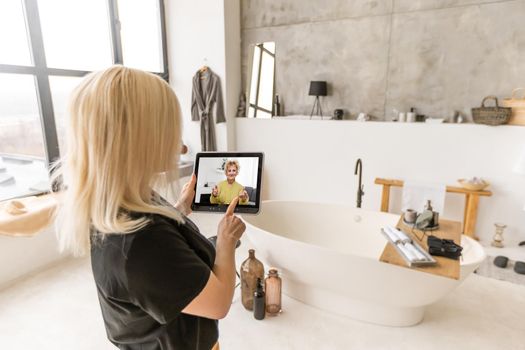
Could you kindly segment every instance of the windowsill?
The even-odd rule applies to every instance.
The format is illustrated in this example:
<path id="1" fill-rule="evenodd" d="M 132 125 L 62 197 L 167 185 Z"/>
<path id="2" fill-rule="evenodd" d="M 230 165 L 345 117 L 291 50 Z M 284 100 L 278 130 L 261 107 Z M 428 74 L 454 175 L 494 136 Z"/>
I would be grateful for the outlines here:
<path id="1" fill-rule="evenodd" d="M 31 237 L 41 232 L 51 225 L 57 204 L 57 195 L 53 194 L 48 191 L 42 190 L 38 195 L 34 193 L 0 201 L 0 235 L 15 237 Z M 179 165 L 179 178 L 191 175 L 193 172 L 193 166 L 194 162 L 181 162 Z"/>
<path id="2" fill-rule="evenodd" d="M 53 194 L 47 194 L 45 195 L 28 197 L 5 201 L 1 203 L 0 212 L 0 235 L 15 237 L 30 237 L 34 236 L 48 228 L 52 223 L 57 204 L 57 195 Z"/>

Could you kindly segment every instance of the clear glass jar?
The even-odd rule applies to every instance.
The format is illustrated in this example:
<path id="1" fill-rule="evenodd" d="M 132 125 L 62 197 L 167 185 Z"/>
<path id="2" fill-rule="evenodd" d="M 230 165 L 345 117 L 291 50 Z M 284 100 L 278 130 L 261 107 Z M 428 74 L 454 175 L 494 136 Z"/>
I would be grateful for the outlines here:
<path id="1" fill-rule="evenodd" d="M 278 270 L 274 268 L 271 268 L 265 280 L 266 306 L 266 311 L 267 315 L 272 316 L 278 315 L 281 311 L 282 306 L 281 302 L 282 298 L 281 296 L 282 288 L 282 281 L 278 274 Z"/>

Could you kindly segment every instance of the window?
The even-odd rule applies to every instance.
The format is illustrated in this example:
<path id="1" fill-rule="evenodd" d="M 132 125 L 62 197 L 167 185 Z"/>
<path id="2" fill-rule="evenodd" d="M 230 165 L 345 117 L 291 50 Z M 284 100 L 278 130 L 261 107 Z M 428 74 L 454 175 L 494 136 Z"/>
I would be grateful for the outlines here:
<path id="1" fill-rule="evenodd" d="M 29 48 L 29 43 L 26 32 L 26 27 L 22 4 L 21 1 L 4 0 L 0 2 L 0 46 L 3 50 L 0 50 L 0 64 L 12 64 L 29 65 L 32 63 Z"/>
<path id="2" fill-rule="evenodd" d="M 65 150 L 65 142 L 64 138 L 65 136 L 66 118 L 68 98 L 75 87 L 79 84 L 82 79 L 81 77 L 59 76 L 50 76 L 49 79 L 55 119 L 55 123 L 58 137 L 59 148 L 63 153 Z"/>
<path id="3" fill-rule="evenodd" d="M 164 16 L 164 0 L 1 0 L 0 5 L 0 98 L 0 200 L 44 192 L 49 189 L 48 166 L 59 157 L 65 146 L 64 137 L 66 108 L 69 95 L 86 74 L 116 63 L 152 72 L 168 81 L 166 40 Z"/>
<path id="4" fill-rule="evenodd" d="M 153 72 L 164 72 L 164 59 L 162 52 L 161 27 L 159 17 L 161 12 L 159 8 L 159 3 L 155 1 L 138 1 L 120 0 L 118 3 L 118 10 L 122 28 L 121 27 L 122 47 L 125 65 L 131 67 L 138 68 Z M 148 52 L 148 55 L 144 55 L 143 52 Z"/>
<path id="5" fill-rule="evenodd" d="M 101 69 L 112 64 L 111 36 L 110 21 L 107 5 L 107 0 L 38 0 L 38 4 L 46 62 L 48 67 L 89 71 Z"/>
<path id="6" fill-rule="evenodd" d="M 275 42 L 265 42 L 254 46 L 253 57 L 251 69 L 251 77 L 249 91 L 249 100 L 248 117 L 253 118 L 271 118 L 273 105 L 274 81 L 275 59 Z"/>

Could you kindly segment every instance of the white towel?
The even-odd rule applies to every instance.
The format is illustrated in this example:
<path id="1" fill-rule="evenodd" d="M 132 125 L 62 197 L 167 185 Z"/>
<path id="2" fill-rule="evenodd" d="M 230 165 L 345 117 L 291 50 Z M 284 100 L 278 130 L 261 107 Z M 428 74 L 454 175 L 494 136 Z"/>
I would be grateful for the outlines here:
<path id="1" fill-rule="evenodd" d="M 388 230 L 386 228 L 382 231 L 388 236 L 391 241 L 395 244 L 399 241 L 399 239 L 396 235 L 392 233 Z"/>
<path id="2" fill-rule="evenodd" d="M 403 244 L 399 244 L 398 247 L 409 261 L 414 262 L 418 260 L 417 256 L 404 245 Z"/>
<path id="3" fill-rule="evenodd" d="M 446 185 L 442 184 L 432 184 L 409 180 L 404 181 L 402 196 L 402 211 L 406 211 L 406 209 L 415 209 L 418 213 L 422 212 L 428 200 L 431 200 L 431 204 L 433 208 L 433 211 L 437 211 L 442 215 L 444 208 L 446 189 Z"/>
<path id="4" fill-rule="evenodd" d="M 385 227 L 387 228 L 385 229 L 398 238 L 398 242 L 399 241 L 403 243 L 407 242 L 411 242 L 411 239 L 403 232 L 393 227 Z"/>
<path id="5" fill-rule="evenodd" d="M 410 243 L 406 243 L 405 246 L 405 247 L 413 253 L 416 257 L 418 261 L 426 261 L 427 259 L 414 245 Z"/>

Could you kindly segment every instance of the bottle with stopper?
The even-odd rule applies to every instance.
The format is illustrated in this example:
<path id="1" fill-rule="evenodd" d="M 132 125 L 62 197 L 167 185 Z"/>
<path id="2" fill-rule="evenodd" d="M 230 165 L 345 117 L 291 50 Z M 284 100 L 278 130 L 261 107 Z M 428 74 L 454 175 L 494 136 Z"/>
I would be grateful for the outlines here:
<path id="1" fill-rule="evenodd" d="M 271 268 L 265 280 L 266 307 L 266 311 L 269 316 L 274 316 L 278 315 L 281 311 L 281 297 L 282 281 L 280 277 L 276 268 Z"/>
<path id="2" fill-rule="evenodd" d="M 504 230 L 506 227 L 506 225 L 502 223 L 495 223 L 496 230 L 495 234 L 493 238 L 493 242 L 491 244 L 492 246 L 500 248 L 504 247 L 503 242 L 504 241 L 503 236 Z"/>

